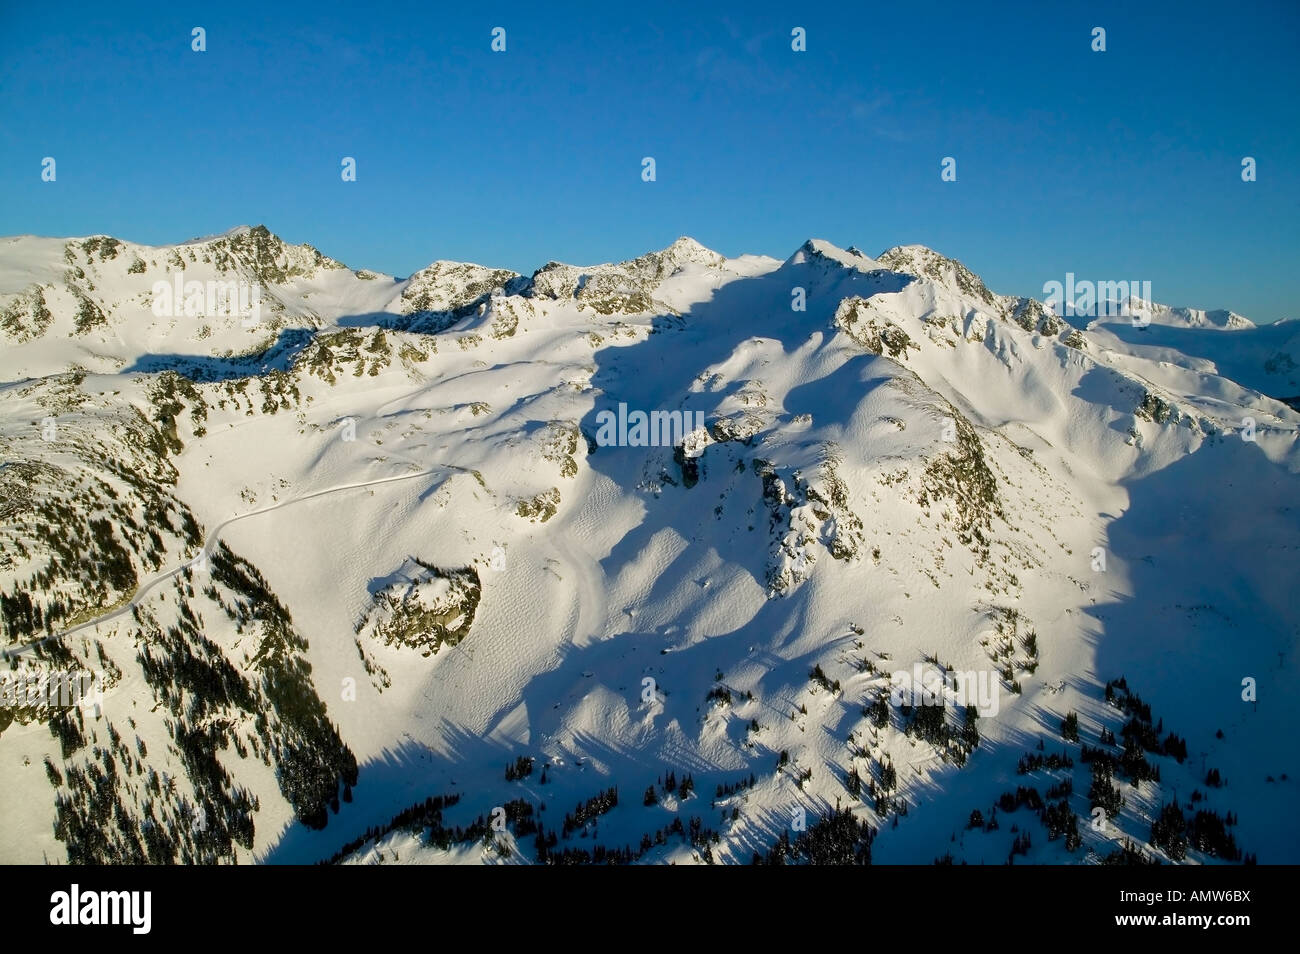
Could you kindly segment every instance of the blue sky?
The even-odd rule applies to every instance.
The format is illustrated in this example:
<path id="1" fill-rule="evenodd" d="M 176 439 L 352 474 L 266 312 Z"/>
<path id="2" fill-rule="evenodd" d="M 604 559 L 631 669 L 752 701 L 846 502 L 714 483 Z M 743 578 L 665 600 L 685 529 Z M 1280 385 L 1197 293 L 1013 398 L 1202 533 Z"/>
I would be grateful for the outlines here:
<path id="1" fill-rule="evenodd" d="M 745 4 L 743 12 L 713 13 L 703 4 L 248 4 L 15 4 L 0 0 L 0 234 L 110 235 L 158 245 L 262 222 L 290 242 L 309 242 L 348 264 L 404 275 L 440 257 L 532 271 L 552 258 L 582 264 L 633 257 L 687 234 L 724 253 L 787 256 L 808 236 L 877 253 L 895 244 L 922 243 L 967 263 L 996 291 L 1041 296 L 1043 282 L 1065 278 L 1150 280 L 1157 301 L 1239 311 L 1259 321 L 1299 315 L 1300 170 L 1300 3 L 1092 3 L 906 4 Z M 343 156 L 357 158 L 357 182 L 340 180 Z M 1258 181 L 1241 181 L 1243 156 L 1257 159 Z M 939 179 L 944 156 L 957 159 L 957 182 Z M 191 51 L 193 26 L 207 29 L 207 52 Z M 795 25 L 807 29 L 807 52 L 790 50 Z M 57 182 L 39 178 L 45 155 L 57 160 Z M 657 182 L 641 181 L 643 156 L 656 159 Z M 489 50 L 496 25 L 506 28 L 506 53 Z M 1095 26 L 1106 28 L 1107 52 L 1090 49 Z"/>

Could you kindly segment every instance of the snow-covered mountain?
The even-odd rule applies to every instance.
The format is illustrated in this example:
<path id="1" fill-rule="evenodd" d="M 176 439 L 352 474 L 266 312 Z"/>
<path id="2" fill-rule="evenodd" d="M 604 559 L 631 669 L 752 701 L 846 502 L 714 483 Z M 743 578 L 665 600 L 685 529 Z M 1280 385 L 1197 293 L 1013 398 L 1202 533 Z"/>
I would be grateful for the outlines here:
<path id="1" fill-rule="evenodd" d="M 353 269 L 259 227 L 157 248 L 106 237 L 0 239 L 0 623 L 12 670 L 85 669 L 102 675 L 99 706 L 0 708 L 0 861 L 350 861 L 354 862 L 871 860 L 882 862 L 1300 861 L 1294 733 L 1300 513 L 1296 511 L 1300 331 L 1293 320 L 1259 328 L 1237 315 L 1146 304 L 1147 326 L 1110 318 L 1076 328 L 1033 299 L 995 294 L 965 265 L 913 244 L 874 257 L 810 239 L 787 259 L 720 256 L 688 238 L 628 262 L 581 267 L 551 262 L 532 274 L 440 260 L 404 279 Z M 925 701 L 901 690 L 944 672 L 955 686 Z M 705 422 L 689 447 L 669 421 Z"/>

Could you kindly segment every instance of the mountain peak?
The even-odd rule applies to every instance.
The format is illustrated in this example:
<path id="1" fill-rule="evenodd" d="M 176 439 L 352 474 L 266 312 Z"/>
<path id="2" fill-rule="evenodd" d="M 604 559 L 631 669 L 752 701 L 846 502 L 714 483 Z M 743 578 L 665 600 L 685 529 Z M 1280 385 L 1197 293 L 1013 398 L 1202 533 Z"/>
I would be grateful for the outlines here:
<path id="1" fill-rule="evenodd" d="M 725 261 L 725 256 L 708 248 L 696 240 L 688 236 L 681 236 L 665 249 L 642 256 L 633 261 L 640 263 L 649 261 L 670 263 L 674 269 L 688 263 L 713 266 Z"/>
<path id="2" fill-rule="evenodd" d="M 663 250 L 648 253 L 630 261 L 619 263 L 618 268 L 650 280 L 658 280 L 669 277 L 687 265 L 718 266 L 726 260 L 723 255 L 707 248 L 692 238 L 683 235 Z"/>
<path id="3" fill-rule="evenodd" d="M 259 236 L 278 239 L 265 225 L 260 224 L 256 225 L 241 224 L 222 232 L 197 236 L 176 244 L 180 246 L 186 246 L 208 244 L 233 239 L 241 239 L 255 233 Z"/>
<path id="4" fill-rule="evenodd" d="M 877 263 L 856 248 L 843 249 L 826 240 L 811 238 L 804 242 L 796 252 L 787 259 L 786 265 L 806 264 L 812 262 L 832 263 L 861 270 L 869 270 L 877 267 Z"/>
<path id="5" fill-rule="evenodd" d="M 677 239 L 663 251 L 672 251 L 683 252 L 689 254 L 694 254 L 703 253 L 707 255 L 712 255 L 717 254 L 690 236 L 682 236 Z"/>
<path id="6" fill-rule="evenodd" d="M 990 304 L 995 299 L 979 277 L 959 261 L 949 258 L 926 246 L 918 244 L 893 246 L 876 259 L 882 267 L 898 272 L 932 280 L 938 283 L 978 298 Z"/>

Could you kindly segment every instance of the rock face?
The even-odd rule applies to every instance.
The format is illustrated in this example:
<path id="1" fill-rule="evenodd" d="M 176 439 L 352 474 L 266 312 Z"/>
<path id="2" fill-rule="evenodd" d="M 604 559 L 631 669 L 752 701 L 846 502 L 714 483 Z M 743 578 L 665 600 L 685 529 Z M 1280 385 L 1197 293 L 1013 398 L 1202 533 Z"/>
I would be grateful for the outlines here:
<path id="1" fill-rule="evenodd" d="M 711 268 L 718 268 L 726 259 L 689 238 L 680 238 L 666 249 L 625 262 L 583 268 L 551 262 L 535 273 L 525 294 L 541 299 L 576 302 L 580 308 L 590 309 L 600 315 L 631 314 L 653 310 L 657 307 L 654 295 L 659 285 L 689 265 Z"/>
<path id="2" fill-rule="evenodd" d="M 202 260 L 211 259 L 211 263 L 222 273 L 247 273 L 266 286 L 282 285 L 296 279 L 317 277 L 324 270 L 346 270 L 346 266 L 324 255 L 310 245 L 293 246 L 274 235 L 263 224 L 249 228 L 240 228 L 208 244 L 203 251 Z M 141 262 L 138 256 L 132 261 Z"/>
<path id="3" fill-rule="evenodd" d="M 392 323 L 394 327 L 434 334 L 452 325 L 462 318 L 475 313 L 493 297 L 514 293 L 527 284 L 527 280 L 510 271 L 457 262 L 438 261 L 412 275 L 396 303 L 402 317 Z"/>
<path id="4" fill-rule="evenodd" d="M 372 607 L 357 625 L 358 634 L 390 646 L 414 648 L 427 657 L 436 653 L 444 646 L 455 646 L 469 635 L 481 594 L 481 586 L 477 570 L 473 567 L 445 570 L 412 557 L 374 592 Z"/>
<path id="5" fill-rule="evenodd" d="M 982 280 L 961 263 L 945 257 L 931 249 L 918 245 L 893 247 L 877 258 L 877 263 L 883 268 L 931 280 L 988 305 L 994 305 L 995 299 Z"/>
<path id="6" fill-rule="evenodd" d="M 834 325 L 844 331 L 858 344 L 869 353 L 897 358 L 905 355 L 909 347 L 916 347 L 905 331 L 892 321 L 872 314 L 872 301 L 853 297 L 841 303 L 835 315 Z"/>

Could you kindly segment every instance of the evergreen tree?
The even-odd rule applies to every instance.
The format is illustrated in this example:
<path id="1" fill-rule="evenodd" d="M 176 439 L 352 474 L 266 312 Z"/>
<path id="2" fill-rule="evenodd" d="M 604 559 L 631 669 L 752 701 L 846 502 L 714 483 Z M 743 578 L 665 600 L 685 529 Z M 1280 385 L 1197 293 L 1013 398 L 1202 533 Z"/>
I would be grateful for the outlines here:
<path id="1" fill-rule="evenodd" d="M 1176 803 L 1172 802 L 1163 806 L 1160 815 L 1153 823 L 1150 844 L 1163 850 L 1172 860 L 1179 861 L 1185 859 L 1188 841 L 1186 834 L 1186 824 L 1182 811 Z"/>
<path id="2" fill-rule="evenodd" d="M 1070 711 L 1062 722 L 1061 729 L 1061 733 L 1064 740 L 1070 742 L 1079 742 L 1078 727 L 1078 717 L 1076 712 Z"/>

